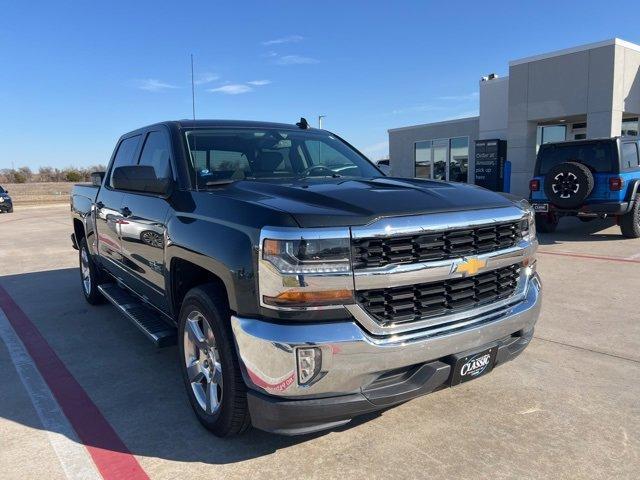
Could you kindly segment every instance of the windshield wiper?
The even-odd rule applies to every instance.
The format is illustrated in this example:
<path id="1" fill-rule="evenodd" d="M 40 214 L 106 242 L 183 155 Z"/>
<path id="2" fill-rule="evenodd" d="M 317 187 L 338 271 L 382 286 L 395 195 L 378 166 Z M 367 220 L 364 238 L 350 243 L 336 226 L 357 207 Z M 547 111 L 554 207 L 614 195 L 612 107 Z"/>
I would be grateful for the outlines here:
<path id="1" fill-rule="evenodd" d="M 297 177 L 297 179 L 302 180 L 306 179 L 319 178 L 342 178 L 343 176 L 337 173 L 334 173 L 330 175 L 306 175 Z"/>
<path id="2" fill-rule="evenodd" d="M 243 179 L 238 179 L 228 178 L 230 179 L 226 179 L 207 181 L 205 184 L 206 187 L 214 187 L 227 185 L 238 181 Z"/>

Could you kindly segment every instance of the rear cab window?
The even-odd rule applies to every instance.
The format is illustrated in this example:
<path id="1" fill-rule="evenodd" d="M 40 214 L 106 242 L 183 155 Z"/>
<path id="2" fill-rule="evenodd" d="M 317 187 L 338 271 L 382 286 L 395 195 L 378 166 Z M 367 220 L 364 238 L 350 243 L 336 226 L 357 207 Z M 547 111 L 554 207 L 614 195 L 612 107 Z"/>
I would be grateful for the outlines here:
<path id="1" fill-rule="evenodd" d="M 575 142 L 555 144 L 545 144 L 541 146 L 538 155 L 536 165 L 536 175 L 545 175 L 554 167 L 559 164 L 566 162 L 578 162 L 586 165 L 593 173 L 615 173 L 619 172 L 617 146 L 615 141 L 599 141 L 597 142 Z"/>
<path id="2" fill-rule="evenodd" d="M 171 179 L 172 173 L 170 162 L 170 145 L 169 141 L 164 133 L 160 131 L 150 131 L 146 137 L 138 165 L 154 167 L 156 178 L 161 179 Z"/>
<path id="3" fill-rule="evenodd" d="M 108 184 L 110 188 L 114 188 L 112 181 L 112 174 L 115 168 L 123 166 L 130 166 L 136 164 L 136 159 L 135 154 L 137 150 L 141 135 L 134 135 L 136 136 L 129 137 L 121 141 L 119 145 L 109 173 L 109 177 Z"/>

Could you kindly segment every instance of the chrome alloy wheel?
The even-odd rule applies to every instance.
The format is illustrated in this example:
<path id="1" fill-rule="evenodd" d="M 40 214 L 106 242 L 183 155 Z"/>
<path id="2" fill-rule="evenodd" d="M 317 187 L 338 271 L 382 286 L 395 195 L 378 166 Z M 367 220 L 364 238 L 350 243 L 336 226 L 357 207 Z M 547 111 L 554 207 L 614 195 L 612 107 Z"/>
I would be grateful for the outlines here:
<path id="1" fill-rule="evenodd" d="M 195 397 L 200 407 L 208 414 L 214 414 L 220 409 L 223 389 L 222 366 L 220 362 L 220 358 L 212 328 L 202 313 L 194 310 L 187 317 L 183 334 L 185 365 L 188 378 Z"/>
<path id="2" fill-rule="evenodd" d="M 81 251 L 81 272 L 83 287 L 86 294 L 90 296 L 92 287 L 91 282 L 91 273 L 89 265 L 89 261 L 87 252 L 84 247 Z"/>

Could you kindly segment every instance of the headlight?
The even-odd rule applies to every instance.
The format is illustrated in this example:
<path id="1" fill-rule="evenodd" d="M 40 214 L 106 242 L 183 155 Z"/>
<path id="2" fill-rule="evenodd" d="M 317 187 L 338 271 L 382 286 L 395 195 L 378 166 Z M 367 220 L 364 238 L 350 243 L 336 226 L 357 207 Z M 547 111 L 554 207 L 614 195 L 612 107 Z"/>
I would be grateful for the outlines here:
<path id="1" fill-rule="evenodd" d="M 523 239 L 528 240 L 535 240 L 536 236 L 535 211 L 528 201 L 523 199 L 516 203 L 520 208 L 526 212 L 526 216 L 521 226 L 521 230 Z"/>
<path id="2" fill-rule="evenodd" d="M 265 239 L 263 243 L 263 259 L 271 263 L 280 272 L 286 274 L 304 274 L 350 272 L 349 239 L 285 240 Z"/>
<path id="3" fill-rule="evenodd" d="M 278 229 L 264 228 L 261 237 L 259 267 L 259 284 L 261 305 L 268 308 L 291 310 L 298 310 L 340 307 L 345 304 L 353 303 L 353 278 L 350 259 L 350 239 L 348 229 Z"/>
<path id="4" fill-rule="evenodd" d="M 0 203 L 3 203 L 4 201 L 4 197 L 0 196 Z"/>

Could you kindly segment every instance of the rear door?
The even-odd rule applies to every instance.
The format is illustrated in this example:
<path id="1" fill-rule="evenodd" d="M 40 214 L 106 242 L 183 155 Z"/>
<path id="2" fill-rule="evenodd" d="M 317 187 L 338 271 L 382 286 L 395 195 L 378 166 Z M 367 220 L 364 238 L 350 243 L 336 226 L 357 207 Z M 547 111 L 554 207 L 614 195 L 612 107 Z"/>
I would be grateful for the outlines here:
<path id="1" fill-rule="evenodd" d="M 120 230 L 123 217 L 120 211 L 124 193 L 114 190 L 111 183 L 111 174 L 116 167 L 135 164 L 140 147 L 141 135 L 137 134 L 121 140 L 118 146 L 108 173 L 96 199 L 95 214 L 95 219 L 98 242 L 98 252 L 103 262 L 104 267 L 117 277 L 121 277 L 122 261 L 122 255 L 120 239 Z"/>
<path id="2" fill-rule="evenodd" d="M 160 195 L 130 192 L 124 192 L 121 209 L 124 216 L 120 228 L 123 262 L 128 277 L 127 282 L 135 291 L 148 299 L 155 305 L 165 310 L 168 305 L 165 293 L 165 269 L 166 221 L 170 207 L 167 199 Z M 169 136 L 166 130 L 161 127 L 146 133 L 139 158 L 138 165 L 153 166 L 157 178 L 165 178 L 174 179 L 171 163 L 171 152 Z"/>

